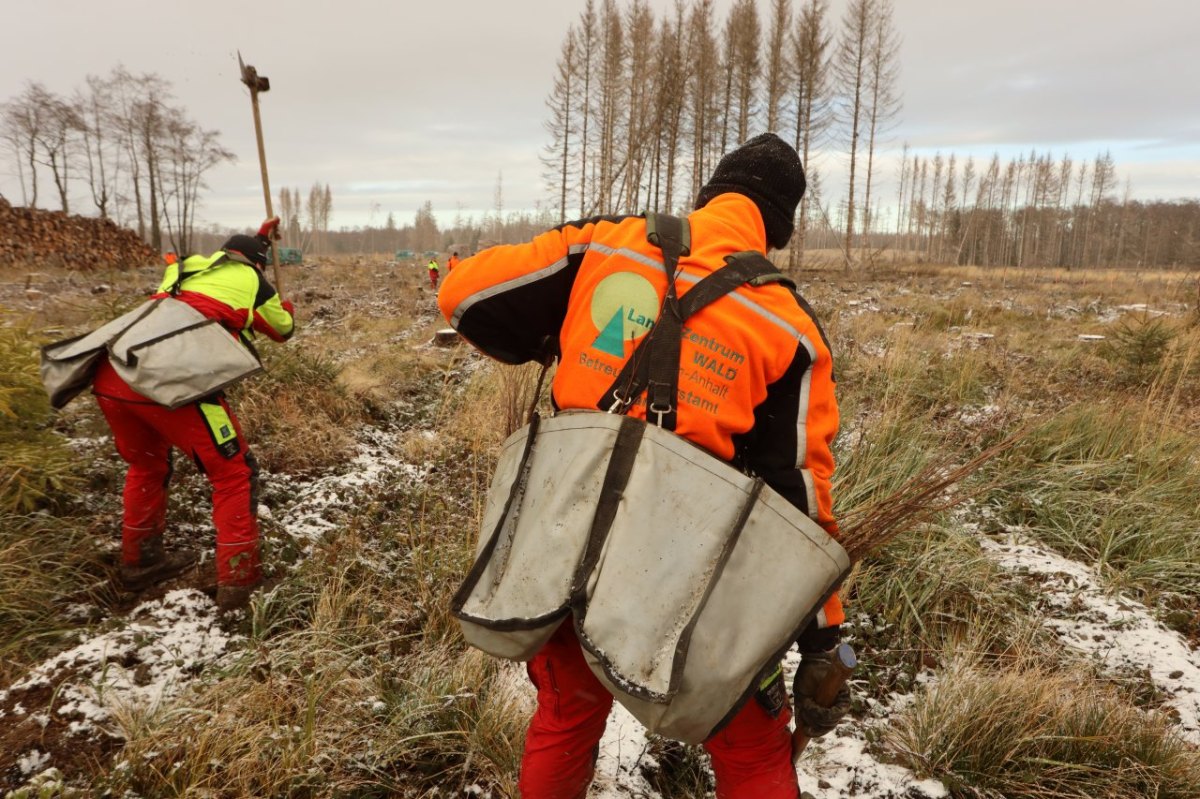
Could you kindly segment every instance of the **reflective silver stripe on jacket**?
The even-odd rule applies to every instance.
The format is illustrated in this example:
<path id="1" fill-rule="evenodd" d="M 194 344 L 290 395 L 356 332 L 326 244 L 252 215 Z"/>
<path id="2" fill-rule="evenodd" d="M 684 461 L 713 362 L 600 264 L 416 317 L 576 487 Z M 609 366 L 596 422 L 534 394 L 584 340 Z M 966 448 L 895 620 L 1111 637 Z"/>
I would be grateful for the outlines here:
<path id="1" fill-rule="evenodd" d="M 568 263 L 568 257 L 564 257 L 547 266 L 538 270 L 489 287 L 467 297 L 455 308 L 450 320 L 451 326 L 457 329 L 464 314 L 475 304 L 514 289 L 533 283 L 550 276 L 567 267 Z M 568 251 L 572 253 L 587 248 L 581 245 L 575 245 Z"/>

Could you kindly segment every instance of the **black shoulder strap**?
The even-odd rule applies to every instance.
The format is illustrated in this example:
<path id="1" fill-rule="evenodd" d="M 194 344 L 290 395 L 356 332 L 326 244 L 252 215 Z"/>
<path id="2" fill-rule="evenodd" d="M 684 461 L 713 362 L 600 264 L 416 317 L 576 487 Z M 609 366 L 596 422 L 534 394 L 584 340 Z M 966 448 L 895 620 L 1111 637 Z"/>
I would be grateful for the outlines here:
<path id="1" fill-rule="evenodd" d="M 676 279 L 679 257 L 690 253 L 690 227 L 686 221 L 674 216 L 647 212 L 647 240 L 662 250 L 667 281 L 667 288 L 661 311 L 653 329 L 643 342 L 648 348 L 647 419 L 654 413 L 656 423 L 673 431 L 675 424 L 675 399 L 677 394 L 682 328 L 685 315 L 677 294 Z"/>
<path id="2" fill-rule="evenodd" d="M 178 296 L 183 282 L 188 279 L 204 272 L 211 268 L 226 262 L 226 258 L 222 257 L 212 261 L 200 269 L 185 273 L 184 268 L 185 263 L 195 256 L 188 256 L 188 257 L 177 261 L 175 265 L 177 269 L 176 279 L 168 289 L 168 293 L 173 297 Z"/>
<path id="3" fill-rule="evenodd" d="M 671 431 L 675 428 L 680 355 L 683 322 L 708 305 L 744 284 L 758 286 L 778 282 L 794 287 L 794 283 L 780 272 L 770 260 L 760 253 L 749 251 L 726 256 L 726 265 L 707 276 L 689 290 L 681 300 L 676 294 L 675 279 L 680 245 L 689 242 L 686 221 L 663 215 L 647 214 L 647 239 L 663 249 L 668 278 L 667 292 L 659 317 L 649 335 L 642 340 L 613 383 L 597 403 L 597 407 L 608 412 L 625 413 L 642 391 L 647 391 L 647 419 Z M 673 220 L 682 227 L 682 234 L 669 223 L 664 228 L 664 219 Z"/>

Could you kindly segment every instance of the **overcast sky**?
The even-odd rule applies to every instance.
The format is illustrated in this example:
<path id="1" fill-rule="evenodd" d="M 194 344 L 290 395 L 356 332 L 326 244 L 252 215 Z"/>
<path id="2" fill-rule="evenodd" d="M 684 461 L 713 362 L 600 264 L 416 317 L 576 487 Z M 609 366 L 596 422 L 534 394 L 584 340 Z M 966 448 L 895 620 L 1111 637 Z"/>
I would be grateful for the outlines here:
<path id="1" fill-rule="evenodd" d="M 106 74 L 119 62 L 133 72 L 154 72 L 172 83 L 176 101 L 206 127 L 216 129 L 239 160 L 211 172 L 201 221 L 241 227 L 254 224 L 264 212 L 248 93 L 238 80 L 237 49 L 272 82 L 261 106 L 272 188 L 330 183 L 334 197 L 333 227 L 350 226 L 394 215 L 404 225 L 427 199 L 442 219 L 490 208 L 501 171 L 505 208 L 532 208 L 544 195 L 538 154 L 547 142 L 544 101 L 563 36 L 582 8 L 582 0 L 391 0 L 184 3 L 138 0 L 0 0 L 0 101 L 12 98 L 31 80 L 67 95 L 90 74 Z M 893 0 L 902 41 L 900 88 L 904 106 L 892 139 L 896 151 L 906 141 L 919 153 L 1009 157 L 1034 148 L 1082 160 L 1111 149 L 1121 182 L 1129 179 L 1135 198 L 1200 198 L 1200 0 Z M 12 163 L 0 162 L 0 192 L 14 202 L 21 201 Z M 844 170 L 833 155 L 818 165 L 833 185 Z M 894 193 L 895 161 L 881 165 L 882 191 Z M 839 21 L 847 0 L 831 0 L 831 18 Z M 649 0 L 658 14 L 671 7 L 671 0 Z M 54 204 L 48 179 L 40 199 Z M 716 0 L 722 17 L 731 0 Z M 758 0 L 765 21 L 769 0 Z M 82 187 L 76 209 L 85 208 Z"/>

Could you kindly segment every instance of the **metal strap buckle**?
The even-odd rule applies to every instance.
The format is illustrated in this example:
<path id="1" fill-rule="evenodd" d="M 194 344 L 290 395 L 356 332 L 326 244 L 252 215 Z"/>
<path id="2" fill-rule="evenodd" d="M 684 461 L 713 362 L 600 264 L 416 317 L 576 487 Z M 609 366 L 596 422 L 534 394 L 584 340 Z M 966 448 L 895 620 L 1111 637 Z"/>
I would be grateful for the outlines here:
<path id="1" fill-rule="evenodd" d="M 607 410 L 607 413 L 622 413 L 631 403 L 630 399 L 620 395 L 619 390 L 614 389 L 612 393 L 614 401 Z"/>
<path id="2" fill-rule="evenodd" d="M 663 417 L 673 411 L 673 407 L 670 403 L 664 406 L 660 406 L 652 402 L 648 407 L 648 414 L 652 413 L 657 416 L 657 426 L 663 427 Z"/>

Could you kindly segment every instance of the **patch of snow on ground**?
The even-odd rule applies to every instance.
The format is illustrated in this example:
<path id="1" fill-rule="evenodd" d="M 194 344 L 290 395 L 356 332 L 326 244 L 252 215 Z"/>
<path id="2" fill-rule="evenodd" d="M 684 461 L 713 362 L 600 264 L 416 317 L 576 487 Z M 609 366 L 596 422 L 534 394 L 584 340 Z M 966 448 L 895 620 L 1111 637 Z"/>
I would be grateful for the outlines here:
<path id="1" fill-rule="evenodd" d="M 966 405 L 962 407 L 959 413 L 959 420 L 965 425 L 971 427 L 979 426 L 991 420 L 998 415 L 1001 411 L 1000 407 L 994 404 L 983 405 L 985 406 L 971 405 Z"/>
<path id="2" fill-rule="evenodd" d="M 1144 303 L 1118 305 L 1105 309 L 1099 316 L 1099 321 L 1106 323 L 1111 323 L 1129 314 L 1141 314 L 1147 317 L 1169 316 L 1173 314 L 1169 311 L 1150 308 Z"/>
<path id="3" fill-rule="evenodd" d="M 588 795 L 594 799 L 620 799 L 631 796 L 655 799 L 660 795 L 651 788 L 642 775 L 641 768 L 648 758 L 645 728 L 620 703 L 614 703 L 601 741 L 592 792 Z"/>
<path id="4" fill-rule="evenodd" d="M 138 605 L 123 627 L 94 636 L 36 666 L 25 678 L 11 686 L 4 694 L 61 682 L 54 714 L 71 720 L 70 732 L 83 734 L 92 731 L 96 725 L 110 720 L 116 708 L 152 709 L 178 693 L 206 665 L 225 653 L 231 638 L 220 628 L 214 603 L 192 588 L 170 591 L 164 598 Z"/>
<path id="5" fill-rule="evenodd" d="M 17 765 L 20 770 L 22 775 L 29 775 L 45 767 L 49 762 L 49 754 L 41 751 L 37 749 L 33 749 L 18 758 Z"/>
<path id="6" fill-rule="evenodd" d="M 279 513 L 288 532 L 300 539 L 315 541 L 328 532 L 339 528 L 339 522 L 329 518 L 331 510 L 348 503 L 362 489 L 378 483 L 385 474 L 397 474 L 416 482 L 425 478 L 427 467 L 406 463 L 395 455 L 398 444 L 397 434 L 377 429 L 365 428 L 360 433 L 358 449 L 345 472 L 324 477 L 305 484 L 297 490 L 294 500 L 285 512 Z M 267 515 L 276 515 L 268 508 Z"/>
<path id="7" fill-rule="evenodd" d="M 863 300 L 848 300 L 845 306 L 849 309 L 842 312 L 843 316 L 850 317 L 861 315 L 865 313 L 878 313 L 882 311 L 877 303 L 876 299 L 871 296 Z"/>
<path id="8" fill-rule="evenodd" d="M 949 795 L 947 790 L 938 780 L 919 780 L 908 769 L 879 761 L 868 751 L 863 727 L 886 724 L 886 717 L 908 700 L 904 697 L 896 697 L 893 702 L 876 704 L 868 721 L 849 720 L 830 736 L 812 742 L 801 759 L 798 770 L 798 779 L 801 788 L 823 799 L 848 799 L 852 797 L 883 797 L 915 799 L 940 799 Z M 589 799 L 656 799 L 660 795 L 652 789 L 642 775 L 642 766 L 654 766 L 653 759 L 647 752 L 647 741 L 644 727 L 618 703 L 614 703 L 600 747 L 593 787 Z M 798 653 L 790 652 L 784 663 L 784 678 L 789 685 L 799 661 Z"/>
<path id="9" fill-rule="evenodd" d="M 886 725 L 888 717 L 912 700 L 909 696 L 895 695 L 887 698 L 887 702 L 871 702 L 870 718 L 864 720 L 848 719 L 826 737 L 811 741 L 800 760 L 797 771 L 801 789 L 823 799 L 847 799 L 851 797 L 881 797 L 915 799 L 940 799 L 949 795 L 943 784 L 935 779 L 919 780 L 909 769 L 880 761 L 868 751 L 865 733 L 867 728 Z M 784 661 L 784 678 L 789 688 L 800 661 L 799 652 L 789 651 Z"/>
<path id="10" fill-rule="evenodd" d="M 1017 534 L 1007 540 L 981 539 L 982 546 L 999 563 L 1007 568 L 1037 574 L 1045 581 L 1038 588 L 1053 610 L 1063 609 L 1062 615 L 1046 617 L 1043 622 L 1066 646 L 1089 655 L 1110 669 L 1134 669 L 1148 673 L 1156 686 L 1170 697 L 1169 704 L 1178 713 L 1180 732 L 1190 741 L 1200 744 L 1200 652 L 1193 651 L 1182 636 L 1159 623 L 1145 606 L 1127 597 L 1108 595 L 1101 587 L 1094 572 L 1086 566 L 1040 547 Z"/>
<path id="11" fill-rule="evenodd" d="M 853 725 L 848 724 L 831 735 L 810 744 L 801 761 L 800 788 L 822 799 L 849 797 L 878 797 L 916 799 L 938 799 L 949 796 L 949 792 L 941 782 L 933 779 L 917 780 L 911 772 L 902 767 L 881 762 L 867 752 L 865 740 L 853 731 L 840 731 Z"/>

